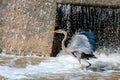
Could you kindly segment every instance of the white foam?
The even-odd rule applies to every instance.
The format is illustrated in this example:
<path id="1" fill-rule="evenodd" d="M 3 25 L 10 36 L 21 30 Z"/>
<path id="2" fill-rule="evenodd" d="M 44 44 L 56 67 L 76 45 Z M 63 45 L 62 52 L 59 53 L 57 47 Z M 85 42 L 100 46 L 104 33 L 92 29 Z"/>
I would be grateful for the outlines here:
<path id="1" fill-rule="evenodd" d="M 79 74 L 84 74 L 86 73 L 88 74 L 95 71 L 89 70 L 80 70 L 80 67 L 78 62 L 77 59 L 76 59 L 69 55 L 63 55 L 55 58 L 51 58 L 49 61 L 43 62 L 39 63 L 41 64 L 36 65 L 32 65 L 28 64 L 25 68 L 22 68 L 10 67 L 6 65 L 7 66 L 0 66 L 0 75 L 12 80 L 16 79 L 29 78 L 30 78 L 30 76 L 36 75 L 40 76 L 56 73 L 76 73 L 77 71 L 81 73 Z M 99 55 L 97 55 L 98 59 L 94 60 L 93 58 L 93 60 L 89 60 L 89 62 L 93 63 L 92 64 L 91 68 L 100 68 L 98 69 L 102 68 L 106 70 L 107 71 L 102 72 L 105 74 L 111 73 L 110 70 L 114 71 L 116 70 L 112 70 L 113 68 L 114 67 L 119 67 L 120 65 L 120 55 L 118 54 L 112 54 L 108 56 L 103 54 Z M 87 64 L 83 61 L 82 62 L 82 63 L 85 67 Z"/>
<path id="2" fill-rule="evenodd" d="M 69 73 L 74 74 L 72 73 L 84 74 L 86 75 L 92 73 L 98 73 L 105 75 L 110 74 L 115 71 L 115 72 L 117 71 L 113 68 L 117 68 L 119 72 L 120 70 L 120 54 L 118 53 L 108 55 L 104 55 L 106 54 L 104 53 L 97 52 L 101 54 L 100 55 L 96 54 L 96 57 L 97 55 L 98 59 L 92 59 L 88 61 L 93 64 L 92 65 L 88 70 L 82 70 L 80 69 L 80 65 L 76 58 L 73 57 L 69 55 L 61 55 L 57 57 L 53 58 L 49 58 L 47 61 L 43 61 L 36 65 L 32 65 L 28 63 L 26 67 L 22 68 L 11 67 L 7 65 L 0 65 L 0 75 L 4 77 L 9 79 L 10 80 L 16 80 L 16 79 L 18 80 L 24 78 L 28 78 L 26 79 L 30 78 L 30 79 L 35 77 L 32 76 L 42 76 L 46 75 L 44 76 L 51 74 L 62 74 Z M 18 56 L 17 57 L 14 55 L 10 56 L 9 54 L 8 56 L 3 53 L 2 55 L 1 53 L 1 57 L 13 57 L 13 62 L 15 58 L 16 59 L 20 58 L 22 57 Z M 84 61 L 82 59 L 82 63 L 85 68 L 88 64 Z M 96 71 L 93 71 L 93 69 L 96 69 Z M 61 54 L 63 53 L 61 50 Z M 105 71 L 101 71 L 101 69 L 103 70 Z M 76 44 L 75 42 L 73 45 Z M 119 52 L 118 50 L 117 52 Z M 27 57 L 29 57 L 28 55 Z M 30 57 L 31 59 L 31 56 Z M 80 77 L 79 78 L 80 80 Z"/>

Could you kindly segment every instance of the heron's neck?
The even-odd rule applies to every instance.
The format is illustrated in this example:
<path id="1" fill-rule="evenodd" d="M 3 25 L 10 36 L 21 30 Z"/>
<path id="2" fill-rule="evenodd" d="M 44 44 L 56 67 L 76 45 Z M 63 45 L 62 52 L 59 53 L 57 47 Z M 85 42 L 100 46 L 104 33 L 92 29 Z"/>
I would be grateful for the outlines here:
<path id="1" fill-rule="evenodd" d="M 64 33 L 64 39 L 62 41 L 62 51 L 63 49 L 66 53 L 67 51 L 65 46 L 65 42 L 67 38 L 67 33 L 68 32 Z"/>

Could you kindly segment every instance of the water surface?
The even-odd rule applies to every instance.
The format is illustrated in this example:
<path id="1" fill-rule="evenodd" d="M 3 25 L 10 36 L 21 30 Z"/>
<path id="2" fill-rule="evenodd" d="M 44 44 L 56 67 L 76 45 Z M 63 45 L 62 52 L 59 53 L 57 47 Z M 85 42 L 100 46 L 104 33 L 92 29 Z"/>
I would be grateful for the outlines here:
<path id="1" fill-rule="evenodd" d="M 0 57 L 0 78 L 4 80 L 120 80 L 120 54 L 116 53 L 114 54 L 106 55 L 102 53 L 103 54 L 97 55 L 98 59 L 92 59 L 88 61 L 92 63 L 92 65 L 90 68 L 86 69 L 85 66 L 89 65 L 84 61 L 82 59 L 82 63 L 84 68 L 82 71 L 80 68 L 80 66 L 76 58 L 73 57 L 69 55 L 63 55 L 56 57 L 47 57 L 29 56 L 21 56 L 9 55 L 1 54 Z"/>

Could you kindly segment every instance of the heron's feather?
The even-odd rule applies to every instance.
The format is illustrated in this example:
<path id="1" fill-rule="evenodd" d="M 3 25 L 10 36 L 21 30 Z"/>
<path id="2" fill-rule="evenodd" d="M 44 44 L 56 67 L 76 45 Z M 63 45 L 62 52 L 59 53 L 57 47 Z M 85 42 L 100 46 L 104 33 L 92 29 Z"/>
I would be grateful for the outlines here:
<path id="1" fill-rule="evenodd" d="M 93 51 L 97 50 L 96 49 L 96 48 L 95 35 L 93 32 L 83 32 L 79 33 L 82 34 L 86 36 L 87 37 Z"/>
<path id="2" fill-rule="evenodd" d="M 77 49 L 78 49 L 82 52 L 89 53 L 94 52 L 96 48 L 95 37 L 95 35 L 91 32 L 81 32 L 81 33 L 74 36 L 72 40 L 70 48 Z"/>

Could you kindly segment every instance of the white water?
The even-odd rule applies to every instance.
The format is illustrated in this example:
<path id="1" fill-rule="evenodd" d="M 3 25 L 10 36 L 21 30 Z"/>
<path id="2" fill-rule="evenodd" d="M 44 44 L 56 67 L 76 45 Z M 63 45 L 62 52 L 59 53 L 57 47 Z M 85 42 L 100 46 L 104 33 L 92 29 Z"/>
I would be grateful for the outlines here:
<path id="1" fill-rule="evenodd" d="M 48 57 L 42 58 L 35 56 L 28 56 L 24 57 L 22 56 L 6 55 L 2 54 L 0 55 L 0 76 L 4 77 L 5 79 L 12 80 L 30 79 L 36 80 L 43 78 L 47 79 L 48 80 L 64 79 L 65 80 L 77 80 L 84 79 L 84 77 L 92 78 L 88 75 L 97 75 L 102 76 L 97 78 L 97 79 L 101 80 L 101 77 L 108 76 L 114 75 L 113 74 L 114 72 L 118 72 L 119 75 L 120 71 L 120 57 L 119 50 L 116 51 L 116 53 L 108 54 L 110 55 L 104 55 L 106 54 L 105 50 L 99 50 L 94 53 L 98 59 L 92 59 L 88 61 L 93 65 L 91 67 L 87 69 L 85 68 L 88 64 L 84 61 L 82 59 L 82 63 L 84 68 L 85 69 L 81 70 L 80 65 L 77 60 L 77 59 L 72 56 L 69 55 L 64 53 L 61 51 L 59 56 L 54 58 L 52 57 Z M 16 64 L 16 60 L 20 61 L 18 62 L 21 66 L 23 63 L 20 63 L 22 59 L 26 59 L 23 61 L 27 60 L 24 67 L 20 67 L 14 66 Z M 34 65 L 30 63 L 33 62 L 29 60 L 33 58 L 37 58 L 41 60 L 38 64 Z M 2 61 L 8 62 L 3 65 L 1 62 L 4 62 Z M 12 58 L 9 61 L 5 59 L 10 58 Z M 71 46 L 75 44 L 77 44 L 75 43 L 73 44 L 71 44 Z M 103 77 L 102 80 L 105 80 Z M 76 40 L 75 42 L 77 42 Z M 94 79 L 90 79 L 92 80 Z M 70 48 L 70 45 L 69 46 Z"/>
<path id="2" fill-rule="evenodd" d="M 102 75 L 107 76 L 111 75 L 113 71 L 114 72 L 120 72 L 120 54 L 112 54 L 108 56 L 107 56 L 102 53 L 101 55 L 97 55 L 98 59 L 93 59 L 88 61 L 92 63 L 92 66 L 88 69 L 81 70 L 78 62 L 76 59 L 69 55 L 64 55 L 54 58 L 50 58 L 46 61 L 42 61 L 42 62 L 36 65 L 32 65 L 28 63 L 27 64 L 25 68 L 20 68 L 8 66 L 7 64 L 5 65 L 0 65 L 0 75 L 4 77 L 9 79 L 10 80 L 17 80 L 15 79 L 19 80 L 24 78 L 31 79 L 35 79 L 37 77 L 48 77 L 48 79 L 50 79 L 49 75 L 58 74 L 57 76 L 59 77 L 59 76 L 63 74 L 68 74 L 63 77 L 67 79 L 71 79 L 73 78 L 67 75 L 76 74 L 82 75 L 86 76 L 85 75 L 93 74 L 93 73 Z M 86 64 L 83 60 L 82 63 L 84 67 L 88 65 L 89 64 Z M 20 57 L 11 56 L 14 57 L 13 60 L 16 59 L 22 58 Z M 79 79 L 78 80 L 82 78 L 83 76 L 80 76 L 75 80 Z M 7 55 L 2 55 L 0 56 L 4 57 Z M 103 69 L 105 71 L 100 71 Z M 94 68 L 95 70 L 95 71 L 93 70 Z"/>

